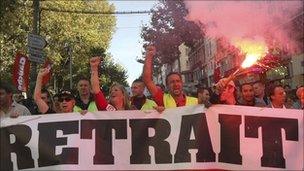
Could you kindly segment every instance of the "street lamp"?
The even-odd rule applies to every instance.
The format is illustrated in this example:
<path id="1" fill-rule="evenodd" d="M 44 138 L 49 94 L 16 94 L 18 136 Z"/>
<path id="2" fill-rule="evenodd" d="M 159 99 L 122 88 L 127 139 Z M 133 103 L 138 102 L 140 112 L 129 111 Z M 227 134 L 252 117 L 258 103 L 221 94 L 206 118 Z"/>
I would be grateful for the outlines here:
<path id="1" fill-rule="evenodd" d="M 69 67 L 70 83 L 70 90 L 72 90 L 73 86 L 72 71 L 72 47 L 68 44 L 70 43 L 65 43 L 64 48 L 66 49 L 68 57 L 66 62 L 69 62 Z"/>

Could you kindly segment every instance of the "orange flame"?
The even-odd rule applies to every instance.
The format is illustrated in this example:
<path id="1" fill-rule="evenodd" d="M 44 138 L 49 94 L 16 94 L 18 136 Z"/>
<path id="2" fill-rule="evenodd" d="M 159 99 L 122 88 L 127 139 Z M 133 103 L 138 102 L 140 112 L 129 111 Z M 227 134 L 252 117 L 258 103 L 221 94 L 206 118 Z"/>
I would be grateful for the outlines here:
<path id="1" fill-rule="evenodd" d="M 268 50 L 265 42 L 261 40 L 251 40 L 246 39 L 242 40 L 239 40 L 234 43 L 241 51 L 244 55 L 245 53 L 245 60 L 242 62 L 241 67 L 243 68 L 247 68 L 253 65 L 260 59 L 265 56 Z"/>

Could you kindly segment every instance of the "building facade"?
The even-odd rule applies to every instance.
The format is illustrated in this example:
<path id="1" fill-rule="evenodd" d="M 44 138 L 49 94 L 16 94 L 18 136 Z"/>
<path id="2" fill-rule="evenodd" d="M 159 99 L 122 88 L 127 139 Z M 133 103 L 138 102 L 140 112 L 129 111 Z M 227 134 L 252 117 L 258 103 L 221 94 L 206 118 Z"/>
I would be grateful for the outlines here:
<path id="1" fill-rule="evenodd" d="M 244 59 L 244 56 L 238 54 L 239 51 L 226 40 L 222 38 L 216 39 L 207 37 L 197 42 L 191 49 L 183 44 L 178 47 L 181 53 L 178 59 L 169 64 L 164 64 L 161 68 L 160 74 L 158 76 L 157 82 L 165 84 L 165 76 L 169 73 L 173 71 L 181 73 L 184 84 L 184 90 L 189 93 L 192 94 L 196 92 L 196 85 L 200 84 L 206 87 L 212 87 L 220 78 L 229 76 L 233 72 L 238 69 Z M 293 89 L 300 85 L 304 85 L 304 34 L 303 30 L 304 26 L 304 13 L 303 11 L 291 18 L 290 21 L 279 27 L 289 26 L 288 27 L 292 26 L 289 37 L 295 41 L 299 46 L 296 53 L 279 55 L 281 59 L 280 66 L 278 66 L 265 72 L 256 74 L 249 72 L 237 78 L 235 83 L 238 85 L 250 82 L 262 81 L 266 83 L 278 82 L 283 85 L 290 85 Z"/>

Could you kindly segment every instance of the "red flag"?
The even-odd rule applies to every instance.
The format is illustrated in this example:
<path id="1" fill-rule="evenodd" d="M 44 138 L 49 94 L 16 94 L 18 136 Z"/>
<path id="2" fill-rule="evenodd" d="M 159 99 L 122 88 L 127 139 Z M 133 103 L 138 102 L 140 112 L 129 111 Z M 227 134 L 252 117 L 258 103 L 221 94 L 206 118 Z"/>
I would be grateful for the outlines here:
<path id="1" fill-rule="evenodd" d="M 51 68 L 52 64 L 50 60 L 48 59 L 46 59 L 44 64 L 43 67 L 44 68 L 48 68 L 50 71 L 48 74 L 43 77 L 42 84 L 43 85 L 47 84 L 51 77 Z"/>
<path id="2" fill-rule="evenodd" d="M 20 53 L 17 53 L 16 56 L 13 68 L 13 82 L 17 89 L 17 90 L 22 91 L 27 91 L 29 83 L 29 79 L 30 65 L 28 58 L 28 57 Z"/>
<path id="3" fill-rule="evenodd" d="M 214 70 L 214 82 L 217 83 L 221 78 L 220 67 L 216 67 Z"/>

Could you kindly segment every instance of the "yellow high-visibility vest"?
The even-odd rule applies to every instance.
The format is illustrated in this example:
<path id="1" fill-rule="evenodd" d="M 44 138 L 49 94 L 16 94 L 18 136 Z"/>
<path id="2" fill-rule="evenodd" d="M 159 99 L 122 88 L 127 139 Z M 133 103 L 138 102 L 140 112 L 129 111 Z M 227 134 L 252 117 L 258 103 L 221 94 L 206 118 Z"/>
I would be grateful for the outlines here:
<path id="1" fill-rule="evenodd" d="M 90 112 L 94 112 L 98 111 L 95 101 L 91 101 L 89 105 L 87 110 Z M 73 112 L 81 112 L 82 110 L 80 107 L 75 105 L 73 109 Z"/>
<path id="2" fill-rule="evenodd" d="M 164 107 L 167 108 L 173 108 L 177 107 L 176 103 L 174 99 L 171 95 L 172 94 L 169 94 L 165 93 L 163 97 Z M 186 96 L 186 102 L 185 106 L 197 105 L 198 103 L 198 99 L 194 97 L 192 97 Z"/>
<path id="3" fill-rule="evenodd" d="M 147 99 L 146 100 L 142 107 L 141 106 L 141 110 L 146 110 L 155 109 L 152 107 L 156 107 L 157 105 L 153 100 Z"/>

